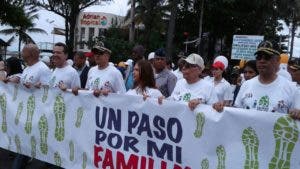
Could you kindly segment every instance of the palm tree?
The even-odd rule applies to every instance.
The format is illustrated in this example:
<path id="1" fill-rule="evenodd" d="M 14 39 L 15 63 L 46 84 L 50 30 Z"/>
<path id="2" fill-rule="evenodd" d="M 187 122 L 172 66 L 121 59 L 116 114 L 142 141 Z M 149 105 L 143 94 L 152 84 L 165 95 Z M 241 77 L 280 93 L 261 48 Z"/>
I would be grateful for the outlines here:
<path id="1" fill-rule="evenodd" d="M 35 44 L 34 40 L 32 39 L 28 33 L 42 33 L 46 34 L 48 33 L 44 30 L 39 28 L 35 28 L 35 25 L 34 20 L 39 18 L 37 12 L 38 11 L 36 7 L 32 6 L 30 6 L 26 10 L 24 6 L 23 8 L 26 12 L 25 13 L 26 17 L 27 17 L 31 24 L 28 25 L 28 24 L 25 25 L 21 24 L 17 26 L 15 26 L 11 28 L 1 30 L 0 33 L 7 35 L 10 35 L 15 34 L 15 36 L 19 36 L 18 48 L 19 56 L 20 57 L 21 44 L 22 42 L 26 44 L 30 43 L 34 43 Z"/>

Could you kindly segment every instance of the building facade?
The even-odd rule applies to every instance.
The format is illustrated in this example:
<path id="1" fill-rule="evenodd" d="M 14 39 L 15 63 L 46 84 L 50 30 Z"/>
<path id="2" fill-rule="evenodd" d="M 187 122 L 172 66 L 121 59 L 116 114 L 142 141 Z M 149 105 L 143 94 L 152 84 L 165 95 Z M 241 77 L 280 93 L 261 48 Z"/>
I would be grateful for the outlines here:
<path id="1" fill-rule="evenodd" d="M 77 21 L 77 25 L 75 29 L 75 43 L 76 51 L 81 51 L 86 52 L 90 50 L 93 44 L 96 37 L 100 37 L 104 35 L 104 33 L 108 28 L 113 27 L 119 27 L 123 24 L 124 20 L 124 17 L 112 14 L 99 12 L 81 12 L 79 16 Z"/>

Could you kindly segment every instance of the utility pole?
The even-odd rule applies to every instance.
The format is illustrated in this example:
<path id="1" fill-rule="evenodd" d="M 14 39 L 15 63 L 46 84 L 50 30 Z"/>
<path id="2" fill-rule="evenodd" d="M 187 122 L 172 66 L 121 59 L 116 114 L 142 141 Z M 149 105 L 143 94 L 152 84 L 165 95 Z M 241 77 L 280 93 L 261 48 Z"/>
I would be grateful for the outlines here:
<path id="1" fill-rule="evenodd" d="M 200 47 L 202 36 L 202 30 L 203 20 L 204 8 L 204 4 L 205 0 L 201 0 L 201 10 L 200 14 L 199 27 L 199 35 L 197 44 L 198 46 L 198 54 L 200 54 L 200 50 L 201 46 Z"/>
<path id="2" fill-rule="evenodd" d="M 129 42 L 133 43 L 134 42 L 135 28 L 134 15 L 135 17 L 135 0 L 130 0 L 131 2 L 130 18 L 130 22 L 129 35 Z"/>

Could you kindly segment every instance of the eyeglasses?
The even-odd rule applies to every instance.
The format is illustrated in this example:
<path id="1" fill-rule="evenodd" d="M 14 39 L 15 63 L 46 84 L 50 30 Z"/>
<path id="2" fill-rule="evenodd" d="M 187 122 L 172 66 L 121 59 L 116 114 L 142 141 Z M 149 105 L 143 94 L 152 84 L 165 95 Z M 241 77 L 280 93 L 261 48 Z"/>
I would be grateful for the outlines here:
<path id="1" fill-rule="evenodd" d="M 187 69 L 192 68 L 198 67 L 199 66 L 195 64 L 191 64 L 186 62 L 183 67 Z"/>
<path id="2" fill-rule="evenodd" d="M 267 61 L 271 60 L 273 57 L 272 55 L 267 55 L 259 54 L 256 56 L 256 60 L 262 60 L 263 59 Z"/>

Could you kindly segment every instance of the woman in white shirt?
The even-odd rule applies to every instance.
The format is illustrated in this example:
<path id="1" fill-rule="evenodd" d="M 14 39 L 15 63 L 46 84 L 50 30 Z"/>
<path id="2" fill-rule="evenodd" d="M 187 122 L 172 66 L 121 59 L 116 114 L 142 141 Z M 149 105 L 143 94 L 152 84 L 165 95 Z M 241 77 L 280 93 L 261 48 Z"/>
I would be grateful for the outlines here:
<path id="1" fill-rule="evenodd" d="M 134 88 L 127 91 L 126 94 L 130 95 L 134 95 L 143 96 L 145 100 L 148 97 L 154 98 L 158 98 L 162 96 L 161 92 L 157 89 L 156 90 L 155 83 L 154 74 L 152 70 L 152 66 L 150 62 L 145 60 L 139 60 L 135 65 L 133 70 Z"/>
<path id="2" fill-rule="evenodd" d="M 211 78 L 206 78 L 214 87 L 214 91 L 216 92 L 218 99 L 219 102 L 223 102 L 225 106 L 230 106 L 233 99 L 233 93 L 230 84 L 223 78 L 223 74 L 226 69 L 228 65 L 228 61 L 226 57 L 222 56 L 217 56 L 219 57 L 216 57 L 212 66 L 212 73 L 213 77 Z"/>

